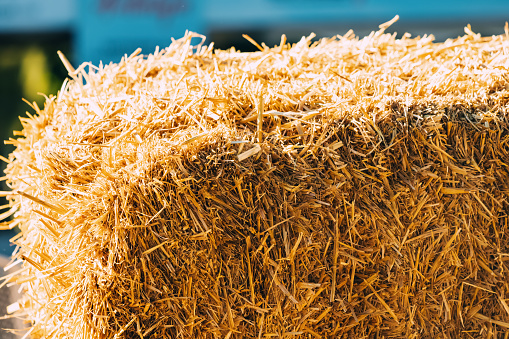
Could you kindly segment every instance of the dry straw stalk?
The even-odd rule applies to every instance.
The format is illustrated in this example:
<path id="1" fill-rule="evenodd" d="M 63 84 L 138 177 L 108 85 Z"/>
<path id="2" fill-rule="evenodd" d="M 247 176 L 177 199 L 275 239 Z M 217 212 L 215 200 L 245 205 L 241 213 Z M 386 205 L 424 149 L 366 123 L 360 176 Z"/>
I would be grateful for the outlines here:
<path id="1" fill-rule="evenodd" d="M 311 35 L 290 46 L 283 37 L 281 45 L 270 48 L 262 43 L 254 54 L 217 50 L 202 44 L 193 47 L 191 33 L 146 57 L 137 51 L 117 64 L 73 67 L 66 61 L 70 76 L 57 96 L 48 97 L 43 110 L 34 105 L 35 114 L 22 119 L 21 137 L 7 141 L 17 148 L 9 157 L 7 181 L 13 191 L 5 218 L 15 213 L 3 228 L 19 226 L 23 234 L 15 238 L 14 272 L 6 277 L 5 284 L 19 284 L 25 293 L 17 312 L 31 322 L 30 336 L 37 338 L 320 338 L 500 338 L 509 336 L 509 234 L 508 222 L 509 164 L 509 34 L 484 38 L 467 27 L 465 36 L 435 44 L 432 36 L 397 38 L 381 29 L 360 40 L 351 33 L 314 42 Z"/>

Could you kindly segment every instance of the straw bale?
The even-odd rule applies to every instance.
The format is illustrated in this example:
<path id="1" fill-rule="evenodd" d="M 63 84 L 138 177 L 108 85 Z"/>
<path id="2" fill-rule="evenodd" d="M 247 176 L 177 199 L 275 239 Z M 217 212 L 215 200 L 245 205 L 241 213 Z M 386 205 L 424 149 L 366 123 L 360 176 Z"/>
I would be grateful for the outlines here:
<path id="1" fill-rule="evenodd" d="M 201 36 L 191 33 L 152 54 L 142 56 L 139 49 L 116 64 L 73 67 L 66 61 L 70 76 L 57 95 L 48 97 L 43 110 L 34 105 L 35 113 L 21 119 L 23 126 L 18 138 L 7 141 L 17 147 L 10 157 L 6 173 L 12 192 L 3 192 L 10 200 L 3 228 L 18 226 L 22 232 L 15 240 L 13 271 L 3 283 L 20 285 L 24 297 L 9 309 L 30 322 L 30 335 L 35 338 L 426 338 L 500 338 L 509 336 L 509 230 L 508 226 L 509 162 L 509 33 L 485 38 L 467 28 L 464 36 L 435 44 L 432 36 L 396 38 L 395 34 L 387 34 L 381 29 L 361 39 L 352 34 L 314 41 L 311 35 L 292 45 L 284 40 L 272 49 L 261 43 L 258 52 L 246 53 L 190 43 Z"/>

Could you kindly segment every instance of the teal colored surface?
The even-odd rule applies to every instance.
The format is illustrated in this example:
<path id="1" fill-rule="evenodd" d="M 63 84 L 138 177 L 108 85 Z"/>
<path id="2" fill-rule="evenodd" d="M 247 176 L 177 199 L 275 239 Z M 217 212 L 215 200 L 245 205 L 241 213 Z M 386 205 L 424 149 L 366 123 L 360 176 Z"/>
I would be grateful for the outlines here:
<path id="1" fill-rule="evenodd" d="M 198 32 L 204 32 L 204 21 L 202 16 L 201 1 L 195 0 L 131 0 L 127 1 L 117 0 L 80 0 L 78 4 L 78 15 L 75 28 L 76 34 L 75 48 L 78 56 L 78 62 L 91 62 L 97 66 L 101 60 L 105 65 L 111 62 L 119 62 L 122 56 L 131 53 L 140 46 L 143 54 L 149 54 L 154 52 L 157 45 L 163 48 L 171 44 L 172 38 L 181 38 L 187 30 Z"/>

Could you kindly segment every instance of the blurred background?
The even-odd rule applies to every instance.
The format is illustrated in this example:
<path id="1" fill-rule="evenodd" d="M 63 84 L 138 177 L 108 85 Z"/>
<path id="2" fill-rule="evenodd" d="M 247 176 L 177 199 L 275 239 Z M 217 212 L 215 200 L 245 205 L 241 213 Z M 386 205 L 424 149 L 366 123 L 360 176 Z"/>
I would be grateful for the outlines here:
<path id="1" fill-rule="evenodd" d="M 0 0 L 0 140 L 12 138 L 12 131 L 21 129 L 18 117 L 32 110 L 21 98 L 34 102 L 43 107 L 44 97 L 37 93 L 56 94 L 66 76 L 66 72 L 57 55 L 57 50 L 61 50 L 75 67 L 86 60 L 95 64 L 117 62 L 125 54 L 129 54 L 140 46 L 145 54 L 153 52 L 156 46 L 164 47 L 170 44 L 172 38 L 181 38 L 187 29 L 208 36 L 207 42 L 214 41 L 217 48 L 225 49 L 232 46 L 243 51 L 252 51 L 256 48 L 241 35 L 247 34 L 259 42 L 264 42 L 270 46 L 278 44 L 283 33 L 287 35 L 289 42 L 296 42 L 303 36 L 315 32 L 318 38 L 345 34 L 351 27 L 358 36 L 364 36 L 377 29 L 379 24 L 387 21 L 399 13 L 401 19 L 387 30 L 401 34 L 408 32 L 414 36 L 434 34 L 437 42 L 463 35 L 463 28 L 470 23 L 474 32 L 484 35 L 502 34 L 505 21 L 509 20 L 509 0 L 474 1 L 470 0 L 430 0 L 421 2 L 404 0 L 252 0 L 248 1 L 236 0 Z M 0 254 L 10 255 L 13 249 L 7 240 L 15 234 L 13 230 L 0 232 Z M 0 154 L 6 158 L 13 149 L 1 142 Z M 0 169 L 3 175 L 4 163 Z M 7 189 L 3 183 L 2 191 Z"/>

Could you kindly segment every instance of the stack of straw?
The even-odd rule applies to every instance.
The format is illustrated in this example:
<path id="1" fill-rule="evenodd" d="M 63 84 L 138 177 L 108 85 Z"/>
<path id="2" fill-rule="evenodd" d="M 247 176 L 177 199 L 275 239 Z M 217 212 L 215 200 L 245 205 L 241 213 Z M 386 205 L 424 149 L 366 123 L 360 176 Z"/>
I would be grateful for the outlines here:
<path id="1" fill-rule="evenodd" d="M 351 33 L 314 42 L 310 36 L 291 46 L 283 39 L 274 49 L 254 42 L 260 51 L 251 54 L 191 44 L 193 33 L 146 57 L 137 51 L 117 64 L 96 67 L 85 63 L 75 70 L 65 61 L 70 77 L 57 96 L 48 97 L 43 110 L 33 105 L 36 114 L 21 119 L 24 129 L 8 142 L 17 147 L 8 160 L 7 181 L 14 191 L 5 193 L 12 201 L 4 217 L 15 214 L 3 227 L 19 226 L 21 233 L 15 240 L 14 270 L 3 283 L 20 285 L 25 297 L 9 309 L 31 321 L 30 335 L 36 338 L 320 338 L 500 338 L 509 336 L 509 124 L 509 34 L 484 38 L 467 27 L 465 36 L 435 44 L 431 35 L 413 39 L 407 34 L 399 39 L 381 29 L 360 40 Z"/>

